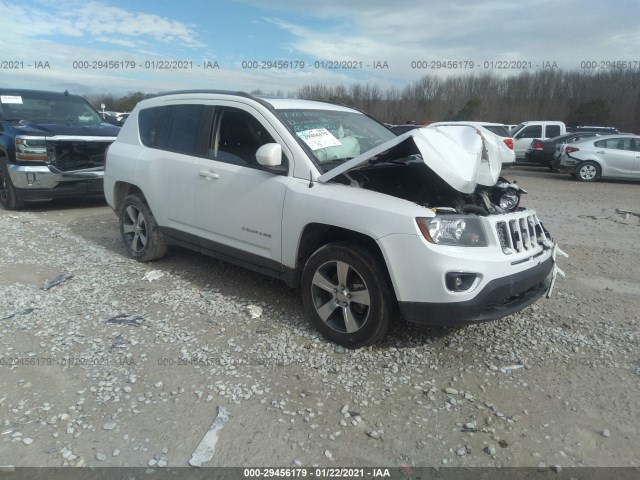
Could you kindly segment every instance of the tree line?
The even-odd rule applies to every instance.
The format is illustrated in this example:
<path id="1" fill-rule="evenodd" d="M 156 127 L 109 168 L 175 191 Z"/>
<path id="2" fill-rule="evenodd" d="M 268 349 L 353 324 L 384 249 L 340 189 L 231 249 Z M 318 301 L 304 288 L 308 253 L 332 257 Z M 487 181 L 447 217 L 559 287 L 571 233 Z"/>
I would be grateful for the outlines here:
<path id="1" fill-rule="evenodd" d="M 289 93 L 255 90 L 250 93 L 274 96 L 333 101 L 360 109 L 383 121 L 391 124 L 432 122 L 447 120 L 479 120 L 510 124 L 516 124 L 525 120 L 560 120 L 571 126 L 584 125 L 614 126 L 622 131 L 640 133 L 640 70 L 609 70 L 595 73 L 550 69 L 534 72 L 523 72 L 514 76 L 502 76 L 491 73 L 441 77 L 428 75 L 403 87 L 382 88 L 373 83 L 356 83 L 346 86 L 308 85 Z M 86 96 L 95 106 L 104 103 L 108 105 L 107 110 L 130 111 L 140 99 L 148 96 L 140 91 L 120 98 L 109 96 Z"/>

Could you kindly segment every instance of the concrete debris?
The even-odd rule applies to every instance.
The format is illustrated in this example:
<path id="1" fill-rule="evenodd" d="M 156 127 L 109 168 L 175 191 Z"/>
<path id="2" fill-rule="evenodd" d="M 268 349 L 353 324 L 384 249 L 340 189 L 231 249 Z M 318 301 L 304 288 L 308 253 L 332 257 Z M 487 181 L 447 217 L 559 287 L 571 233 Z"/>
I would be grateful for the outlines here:
<path id="1" fill-rule="evenodd" d="M 62 283 L 74 277 L 73 276 L 72 274 L 65 274 L 67 273 L 56 276 L 52 279 L 45 281 L 42 287 L 42 290 L 48 290 L 53 287 Z"/>
<path id="2" fill-rule="evenodd" d="M 163 271 L 157 270 L 152 270 L 148 272 L 143 276 L 142 280 L 146 280 L 150 282 L 161 278 L 165 275 Z"/>
<path id="3" fill-rule="evenodd" d="M 217 409 L 218 413 L 208 430 L 194 452 L 189 462 L 190 465 L 200 467 L 204 463 L 208 462 L 213 456 L 215 450 L 215 446 L 218 440 L 218 435 L 228 420 L 229 418 L 229 413 L 223 406 L 218 406 Z"/>

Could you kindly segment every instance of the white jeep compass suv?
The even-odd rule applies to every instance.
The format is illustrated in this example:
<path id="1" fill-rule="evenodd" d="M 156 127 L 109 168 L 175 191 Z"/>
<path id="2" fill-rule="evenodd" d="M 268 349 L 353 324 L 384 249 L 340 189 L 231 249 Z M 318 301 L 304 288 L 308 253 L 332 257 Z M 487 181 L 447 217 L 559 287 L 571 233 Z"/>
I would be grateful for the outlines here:
<path id="1" fill-rule="evenodd" d="M 382 339 L 398 311 L 407 321 L 446 326 L 496 319 L 528 307 L 547 290 L 554 260 L 552 240 L 532 210 L 519 207 L 520 188 L 500 177 L 499 145 L 473 127 L 443 127 L 413 130 L 399 136 L 360 111 L 334 104 L 304 100 L 259 98 L 243 93 L 215 91 L 184 91 L 164 94 L 139 102 L 108 151 L 104 183 L 107 201 L 119 217 L 122 237 L 130 255 L 143 262 L 162 257 L 168 245 L 182 246 L 276 277 L 300 288 L 306 314 L 324 336 L 347 347 L 359 347 Z"/>

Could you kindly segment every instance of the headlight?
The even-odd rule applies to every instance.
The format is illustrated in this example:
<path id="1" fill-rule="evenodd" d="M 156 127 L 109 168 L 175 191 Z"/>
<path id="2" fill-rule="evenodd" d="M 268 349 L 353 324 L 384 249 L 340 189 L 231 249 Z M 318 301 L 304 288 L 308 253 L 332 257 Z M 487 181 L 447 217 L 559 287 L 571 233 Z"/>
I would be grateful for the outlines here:
<path id="1" fill-rule="evenodd" d="M 485 233 L 479 217 L 469 216 L 446 215 L 448 216 L 438 216 L 430 218 L 417 218 L 416 220 L 419 228 L 425 239 L 432 243 L 440 245 L 475 246 L 487 246 L 487 241 Z"/>
<path id="2" fill-rule="evenodd" d="M 520 203 L 520 194 L 513 188 L 508 188 L 500 197 L 499 202 L 499 206 L 503 209 L 509 211 L 515 211 Z"/>
<path id="3" fill-rule="evenodd" d="M 48 159 L 46 148 L 46 142 L 44 137 L 19 136 L 17 136 L 15 141 L 16 153 L 16 159 L 20 161 L 43 161 Z"/>

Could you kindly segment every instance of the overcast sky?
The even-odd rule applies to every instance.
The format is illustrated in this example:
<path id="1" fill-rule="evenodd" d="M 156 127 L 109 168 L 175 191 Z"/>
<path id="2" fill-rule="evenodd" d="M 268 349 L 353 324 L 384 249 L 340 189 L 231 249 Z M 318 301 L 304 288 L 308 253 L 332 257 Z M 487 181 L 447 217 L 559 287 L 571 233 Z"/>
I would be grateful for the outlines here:
<path id="1" fill-rule="evenodd" d="M 14 1 L 0 0 L 0 86 L 69 91 L 75 93 L 126 93 L 140 90 L 148 92 L 195 88 L 209 88 L 289 92 L 308 84 L 346 85 L 360 81 L 400 87 L 427 74 L 441 75 L 493 73 L 503 75 L 518 73 L 522 67 L 531 71 L 554 66 L 565 70 L 609 66 L 600 62 L 626 61 L 640 68 L 640 0 L 567 0 L 521 0 L 513 1 L 453 0 L 449 2 L 426 0 L 216 0 L 208 1 L 140 0 L 135 2 L 118 0 L 78 1 L 30 0 Z"/>

